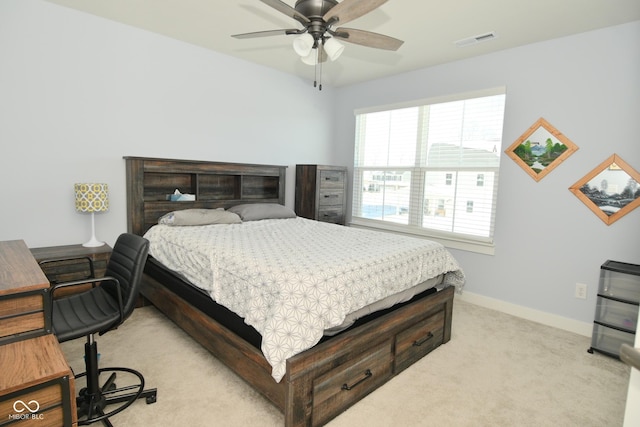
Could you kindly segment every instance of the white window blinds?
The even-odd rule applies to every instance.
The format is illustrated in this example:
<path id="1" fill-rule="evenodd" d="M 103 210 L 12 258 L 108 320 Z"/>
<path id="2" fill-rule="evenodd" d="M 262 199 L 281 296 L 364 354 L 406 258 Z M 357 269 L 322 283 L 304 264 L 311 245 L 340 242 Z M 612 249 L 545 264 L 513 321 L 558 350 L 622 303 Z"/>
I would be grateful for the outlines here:
<path id="1" fill-rule="evenodd" d="M 493 236 L 505 99 L 504 87 L 479 94 L 469 94 L 435 102 L 424 101 L 413 105 L 356 113 L 356 137 L 354 162 L 353 223 L 357 224 L 454 239 L 492 244 Z"/>

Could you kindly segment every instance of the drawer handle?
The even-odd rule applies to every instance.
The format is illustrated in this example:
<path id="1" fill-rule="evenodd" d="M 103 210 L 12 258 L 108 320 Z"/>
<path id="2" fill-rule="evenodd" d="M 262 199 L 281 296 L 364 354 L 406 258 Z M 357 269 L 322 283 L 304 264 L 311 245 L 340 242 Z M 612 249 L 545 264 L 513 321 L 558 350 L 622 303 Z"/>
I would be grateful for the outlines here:
<path id="1" fill-rule="evenodd" d="M 342 390 L 349 391 L 372 376 L 373 375 L 370 369 L 367 369 L 364 374 L 364 377 L 360 379 L 353 384 L 351 385 L 346 384 L 348 383 L 344 383 L 341 388 Z"/>
<path id="2" fill-rule="evenodd" d="M 429 332 L 427 336 L 425 338 L 421 340 L 417 340 L 413 342 L 413 346 L 420 346 L 422 345 L 434 337 L 433 333 L 431 332 Z"/>
<path id="3" fill-rule="evenodd" d="M 330 198 L 339 197 L 339 195 L 337 194 L 326 194 L 325 193 L 324 198 Z"/>

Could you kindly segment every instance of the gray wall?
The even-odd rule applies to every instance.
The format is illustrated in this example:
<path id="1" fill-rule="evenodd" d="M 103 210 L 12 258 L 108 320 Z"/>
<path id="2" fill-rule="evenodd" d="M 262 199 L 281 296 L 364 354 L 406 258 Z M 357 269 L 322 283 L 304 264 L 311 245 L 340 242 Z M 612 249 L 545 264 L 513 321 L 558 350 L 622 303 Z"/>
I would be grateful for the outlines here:
<path id="1" fill-rule="evenodd" d="M 468 292 L 584 322 L 593 320 L 600 265 L 607 259 L 640 263 L 640 209 L 635 210 L 608 227 L 567 189 L 615 152 L 640 172 L 640 22 L 627 24 L 505 51 L 344 88 L 338 92 L 335 113 L 337 149 L 344 165 L 353 165 L 354 109 L 450 94 L 504 85 L 507 89 L 503 142 L 503 150 L 509 146 L 539 118 L 543 117 L 579 146 L 579 150 L 538 183 L 504 154 L 502 154 L 494 256 L 452 250 L 467 274 L 468 282 L 465 288 Z M 588 300 L 574 298 L 575 282 L 588 284 Z"/>
<path id="2" fill-rule="evenodd" d="M 0 7 L 0 168 L 3 190 L 0 214 L 0 240 L 23 239 L 32 247 L 84 242 L 90 238 L 90 216 L 74 211 L 73 183 L 85 181 L 107 182 L 110 189 L 110 212 L 96 214 L 96 233 L 98 238 L 112 244 L 119 233 L 126 231 L 125 165 L 122 156 L 142 156 L 288 165 L 287 205 L 294 206 L 295 163 L 335 163 L 331 150 L 332 118 L 329 112 L 334 102 L 334 92 L 329 87 L 317 92 L 309 82 L 266 68 L 144 31 L 38 0 L 1 0 Z"/>

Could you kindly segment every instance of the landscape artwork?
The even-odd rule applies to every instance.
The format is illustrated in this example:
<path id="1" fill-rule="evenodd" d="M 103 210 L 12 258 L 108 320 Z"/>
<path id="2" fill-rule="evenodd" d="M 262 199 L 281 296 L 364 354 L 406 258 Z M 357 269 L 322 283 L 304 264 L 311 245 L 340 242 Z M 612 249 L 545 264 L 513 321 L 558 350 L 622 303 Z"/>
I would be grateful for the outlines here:
<path id="1" fill-rule="evenodd" d="M 640 174 L 618 156 L 614 154 L 569 188 L 588 207 L 604 222 L 609 225 L 616 221 L 640 205 Z"/>
<path id="2" fill-rule="evenodd" d="M 540 118 L 519 138 L 504 152 L 520 165 L 534 180 L 538 181 L 549 173 L 563 161 L 579 148 L 548 122 L 544 118 Z"/>

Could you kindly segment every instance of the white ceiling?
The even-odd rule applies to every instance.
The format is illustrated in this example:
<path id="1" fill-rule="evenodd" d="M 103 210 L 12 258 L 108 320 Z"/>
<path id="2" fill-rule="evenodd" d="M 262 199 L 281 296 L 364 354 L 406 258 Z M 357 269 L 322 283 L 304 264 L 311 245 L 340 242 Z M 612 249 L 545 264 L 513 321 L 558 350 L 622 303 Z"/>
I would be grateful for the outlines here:
<path id="1" fill-rule="evenodd" d="M 342 86 L 537 42 L 633 21 L 640 20 L 640 0 L 390 0 L 379 8 L 368 14 L 348 23 L 347 27 L 382 33 L 406 41 L 398 51 L 379 50 L 348 43 L 342 56 L 335 62 L 323 64 L 322 79 L 323 85 Z M 299 76 L 311 82 L 314 78 L 314 67 L 303 64 L 292 48 L 293 36 L 286 35 L 239 40 L 231 37 L 232 34 L 259 31 L 302 27 L 296 21 L 257 0 L 46 0 L 55 3 L 153 32 Z M 455 41 L 487 33 L 493 31 L 497 37 L 493 40 L 464 47 L 456 47 Z M 282 0 L 293 7 L 296 0 Z"/>

